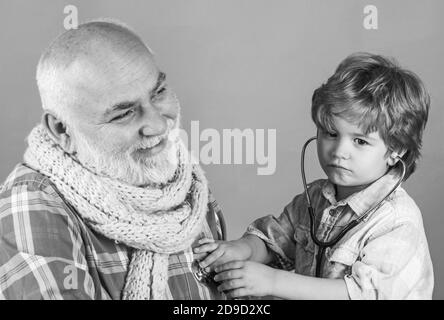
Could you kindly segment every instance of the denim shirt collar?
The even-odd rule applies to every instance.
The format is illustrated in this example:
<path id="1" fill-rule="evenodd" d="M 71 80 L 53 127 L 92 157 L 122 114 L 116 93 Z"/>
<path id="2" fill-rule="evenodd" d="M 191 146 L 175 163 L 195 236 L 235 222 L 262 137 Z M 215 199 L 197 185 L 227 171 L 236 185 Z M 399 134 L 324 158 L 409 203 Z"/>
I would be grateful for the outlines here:
<path id="1" fill-rule="evenodd" d="M 336 201 L 336 192 L 334 184 L 327 179 L 322 187 L 322 195 L 335 207 L 348 205 L 353 210 L 356 215 L 361 216 L 374 206 L 380 201 L 386 197 L 399 180 L 400 176 L 397 170 L 393 169 L 364 189 L 351 195 L 348 197 L 340 201 Z"/>

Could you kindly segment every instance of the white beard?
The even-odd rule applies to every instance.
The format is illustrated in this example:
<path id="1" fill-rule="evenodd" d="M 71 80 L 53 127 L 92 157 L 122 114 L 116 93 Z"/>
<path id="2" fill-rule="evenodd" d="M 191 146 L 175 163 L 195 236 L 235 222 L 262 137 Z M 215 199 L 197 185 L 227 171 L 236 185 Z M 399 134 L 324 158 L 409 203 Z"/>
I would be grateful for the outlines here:
<path id="1" fill-rule="evenodd" d="M 125 152 L 111 153 L 102 149 L 100 143 L 90 141 L 81 134 L 77 132 L 74 138 L 77 149 L 77 159 L 81 164 L 95 173 L 119 180 L 130 185 L 142 187 L 148 185 L 154 185 L 165 184 L 174 177 L 178 164 L 178 149 L 177 130 L 169 131 L 167 144 L 164 150 L 154 156 L 145 158 L 137 161 L 133 158 L 132 153 L 137 150 L 146 146 L 146 141 L 138 144 Z"/>

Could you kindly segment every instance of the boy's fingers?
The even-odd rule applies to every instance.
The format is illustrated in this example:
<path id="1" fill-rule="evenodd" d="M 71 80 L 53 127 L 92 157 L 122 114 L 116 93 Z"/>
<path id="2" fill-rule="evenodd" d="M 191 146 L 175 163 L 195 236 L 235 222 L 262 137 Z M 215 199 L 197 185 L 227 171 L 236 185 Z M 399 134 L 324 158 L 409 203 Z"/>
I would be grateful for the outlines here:
<path id="1" fill-rule="evenodd" d="M 216 243 L 207 243 L 209 244 L 204 244 L 198 247 L 195 247 L 193 250 L 194 253 L 208 252 L 216 250 L 218 248 L 218 244 Z"/>
<path id="2" fill-rule="evenodd" d="M 238 269 L 242 268 L 245 264 L 245 261 L 233 261 L 222 264 L 216 267 L 215 270 L 218 273 L 222 273 L 220 272 L 228 270 L 233 269 Z"/>
<path id="3" fill-rule="evenodd" d="M 201 238 L 203 239 L 199 239 L 198 242 L 200 244 L 202 244 L 214 242 L 216 241 L 214 239 L 206 238 Z"/>
<path id="4" fill-rule="evenodd" d="M 237 279 L 242 277 L 242 272 L 239 270 L 241 269 L 234 269 L 230 270 L 224 271 L 215 275 L 214 278 L 215 281 L 219 282 L 231 279 Z"/>
<path id="5" fill-rule="evenodd" d="M 249 295 L 246 288 L 240 288 L 236 289 L 226 292 L 225 293 L 228 299 L 229 298 L 234 298 L 247 296 Z"/>
<path id="6" fill-rule="evenodd" d="M 215 250 L 210 254 L 203 260 L 199 262 L 199 265 L 203 268 L 204 268 L 210 265 L 214 262 L 221 256 L 222 256 L 223 252 L 222 250 Z"/>
<path id="7" fill-rule="evenodd" d="M 201 260 L 207 256 L 209 254 L 205 252 L 201 253 L 193 253 L 194 260 Z"/>
<path id="8" fill-rule="evenodd" d="M 244 281 L 241 279 L 232 279 L 230 280 L 224 281 L 222 284 L 217 287 L 218 291 L 222 292 L 223 291 L 234 290 L 232 289 L 242 288 L 244 285 Z"/>

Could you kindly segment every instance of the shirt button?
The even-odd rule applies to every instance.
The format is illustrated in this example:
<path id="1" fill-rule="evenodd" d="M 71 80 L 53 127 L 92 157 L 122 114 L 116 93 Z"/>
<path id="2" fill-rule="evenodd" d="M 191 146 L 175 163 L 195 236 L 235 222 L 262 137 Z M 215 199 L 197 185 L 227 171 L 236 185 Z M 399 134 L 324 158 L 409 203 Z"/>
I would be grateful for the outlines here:
<path id="1" fill-rule="evenodd" d="M 335 210 L 333 209 L 332 208 L 329 212 L 329 213 L 331 216 L 335 215 Z"/>

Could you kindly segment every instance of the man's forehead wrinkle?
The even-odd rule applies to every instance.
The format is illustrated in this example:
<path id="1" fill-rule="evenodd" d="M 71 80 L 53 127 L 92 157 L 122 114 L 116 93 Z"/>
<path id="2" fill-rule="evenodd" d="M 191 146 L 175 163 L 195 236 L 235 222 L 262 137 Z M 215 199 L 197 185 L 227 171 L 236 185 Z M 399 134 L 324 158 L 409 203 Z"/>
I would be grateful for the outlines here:
<path id="1" fill-rule="evenodd" d="M 102 22 L 96 22 L 78 26 L 79 29 L 70 30 L 61 35 L 51 44 L 49 49 L 42 57 L 43 62 L 42 65 L 50 65 L 57 74 L 68 72 L 69 73 L 82 75 L 79 79 L 85 77 L 90 86 L 99 81 L 101 77 L 106 77 L 107 73 L 114 76 L 112 67 L 116 68 L 116 65 L 112 65 L 113 56 L 119 56 L 129 59 L 135 60 L 134 56 L 142 54 L 152 56 L 149 50 L 137 35 L 126 29 L 120 26 Z M 131 62 L 127 60 L 126 65 L 121 64 L 119 72 L 123 73 L 135 72 L 126 68 Z M 85 70 L 81 70 L 83 66 Z"/>
<path id="2" fill-rule="evenodd" d="M 72 77 L 77 78 L 90 86 L 95 84 L 97 82 L 105 82 L 111 84 L 114 82 L 122 83 L 124 79 L 141 78 L 144 76 L 143 72 L 148 72 L 144 66 L 145 61 L 138 55 L 133 53 L 123 55 L 120 53 L 110 52 L 103 51 L 105 52 L 97 52 L 94 54 L 87 57 L 83 57 L 76 60 L 67 68 L 66 73 L 72 74 Z M 149 73 L 153 73 L 156 72 L 156 66 L 153 64 Z"/>
<path id="3" fill-rule="evenodd" d="M 78 29 L 69 30 L 58 37 L 54 41 L 50 46 L 44 56 L 44 59 L 50 59 L 52 63 L 62 67 L 67 67 L 78 58 L 83 57 L 87 57 L 94 54 L 98 49 L 107 48 L 114 50 L 124 50 L 131 46 L 133 50 L 138 47 L 139 50 L 145 50 L 149 52 L 149 50 L 139 37 L 132 32 L 119 26 L 108 23 L 92 23 L 90 24 L 80 25 Z"/>

